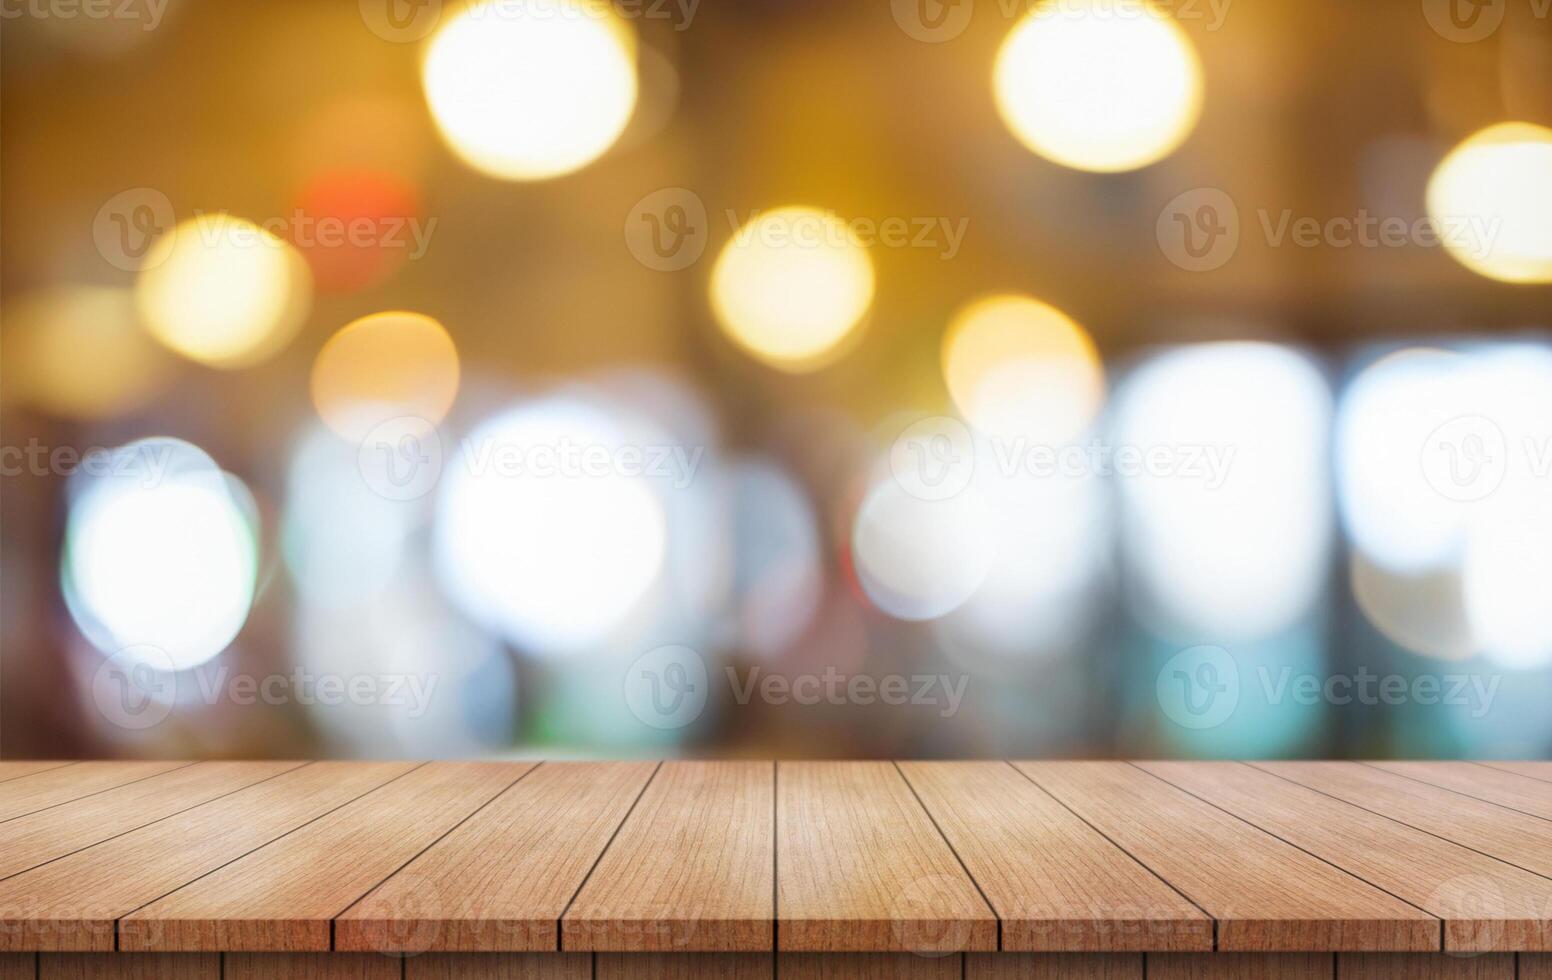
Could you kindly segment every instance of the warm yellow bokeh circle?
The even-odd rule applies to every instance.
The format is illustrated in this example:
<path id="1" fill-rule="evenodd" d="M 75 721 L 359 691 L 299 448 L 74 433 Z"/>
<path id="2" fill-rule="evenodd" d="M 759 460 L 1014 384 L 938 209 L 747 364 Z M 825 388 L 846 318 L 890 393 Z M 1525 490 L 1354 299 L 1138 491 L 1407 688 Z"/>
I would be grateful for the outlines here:
<path id="1" fill-rule="evenodd" d="M 456 396 L 460 377 L 459 357 L 452 339 L 437 320 L 415 312 L 392 311 L 365 316 L 340 329 L 322 348 L 314 364 L 311 379 L 311 397 L 321 418 L 338 434 L 353 441 L 361 441 L 377 426 L 394 419 L 410 417 L 435 425 L 444 419 Z"/>
<path id="2" fill-rule="evenodd" d="M 1009 33 L 994 60 L 993 85 L 998 112 L 1015 136 L 1031 150 L 1057 163 L 1085 171 L 1114 172 L 1138 169 L 1169 155 L 1190 135 L 1200 115 L 1203 95 L 1202 68 L 1192 42 L 1169 15 L 1152 2 L 1116 3 L 1111 0 L 1046 0 L 1028 13 Z"/>
<path id="3" fill-rule="evenodd" d="M 1488 127 L 1466 138 L 1441 161 L 1431 177 L 1427 190 L 1427 211 L 1447 251 L 1469 269 L 1491 279 L 1515 283 L 1552 283 L 1552 129 L 1524 122 L 1507 122 Z"/>
<path id="4" fill-rule="evenodd" d="M 840 352 L 843 341 L 855 334 L 872 302 L 875 280 L 871 259 L 853 229 L 833 213 L 794 205 L 762 213 L 743 225 L 723 247 L 711 275 L 711 304 L 721 327 L 734 342 L 757 358 L 783 370 L 800 371 L 820 367 Z"/>
<path id="5" fill-rule="evenodd" d="M 199 215 L 183 222 L 154 245 L 137 280 L 135 299 L 138 312 L 146 328 L 166 346 L 190 359 L 216 367 L 229 368 L 248 366 L 272 356 L 291 340 L 306 317 L 311 301 L 311 274 L 294 247 L 251 222 L 222 213 Z"/>

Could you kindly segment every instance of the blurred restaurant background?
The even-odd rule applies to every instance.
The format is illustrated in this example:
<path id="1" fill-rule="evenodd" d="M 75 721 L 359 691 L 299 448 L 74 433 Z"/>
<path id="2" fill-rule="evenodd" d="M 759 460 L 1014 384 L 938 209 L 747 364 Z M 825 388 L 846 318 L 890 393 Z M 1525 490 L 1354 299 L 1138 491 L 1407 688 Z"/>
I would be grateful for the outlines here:
<path id="1" fill-rule="evenodd" d="M 0 757 L 856 756 L 1546 757 L 1552 750 L 1552 25 L 1545 0 L 946 0 L 359 0 L 5 0 L 0 3 L 0 445 Z"/>

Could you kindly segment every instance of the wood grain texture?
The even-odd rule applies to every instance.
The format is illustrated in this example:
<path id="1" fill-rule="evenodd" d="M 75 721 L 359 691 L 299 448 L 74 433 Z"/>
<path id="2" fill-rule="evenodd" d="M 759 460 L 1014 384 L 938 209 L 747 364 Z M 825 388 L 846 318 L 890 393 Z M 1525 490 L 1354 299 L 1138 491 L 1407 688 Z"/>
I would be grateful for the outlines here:
<path id="1" fill-rule="evenodd" d="M 771 950 L 773 943 L 773 765 L 760 762 L 664 762 L 562 918 L 562 945 L 567 950 L 631 952 L 734 952 Z"/>
<path id="2" fill-rule="evenodd" d="M 908 953 L 831 953 L 827 954 L 778 954 L 776 974 L 779 980 L 961 980 L 963 969 L 963 957 L 959 954 L 940 956 L 920 956 Z"/>
<path id="3" fill-rule="evenodd" d="M 221 957 L 216 954 L 179 954 L 127 956 L 111 953 L 42 954 L 39 958 L 39 980 L 221 980 Z"/>
<path id="4" fill-rule="evenodd" d="M 339 916 L 335 924 L 335 949 L 381 951 L 488 951 L 557 950 L 559 943 L 559 920 L 657 766 L 655 762 L 623 763 L 544 763 Z"/>
<path id="5" fill-rule="evenodd" d="M 24 761 L 14 760 L 12 761 L 0 761 L 0 782 L 6 781 L 39 772 L 76 764 L 67 760 L 30 760 Z"/>
<path id="6" fill-rule="evenodd" d="M 0 955 L 0 980 L 36 980 L 37 963 L 36 954 L 26 953 L 5 953 Z"/>
<path id="7" fill-rule="evenodd" d="M 405 980 L 593 980 L 593 957 L 588 953 L 568 954 L 550 953 L 433 953 L 405 958 Z"/>
<path id="8" fill-rule="evenodd" d="M 1552 954 L 1519 954 L 1518 959 L 1518 980 L 1552 980 Z"/>
<path id="9" fill-rule="evenodd" d="M 773 975 L 772 953 L 604 953 L 596 954 L 594 980 L 770 980 Z"/>
<path id="10" fill-rule="evenodd" d="M 902 763 L 900 769 L 1002 922 L 1002 950 L 1125 951 L 1131 950 L 1212 951 L 1212 919 L 1004 762 L 949 762 L 941 763 Z"/>
<path id="11" fill-rule="evenodd" d="M 1552 783 L 1513 773 L 1464 762 L 1370 762 L 1369 765 L 1458 793 L 1552 821 Z"/>
<path id="12" fill-rule="evenodd" d="M 1552 881 L 1503 862 L 1240 763 L 1139 762 L 1137 766 L 1443 919 L 1445 949 L 1466 952 L 1552 950 Z"/>
<path id="13" fill-rule="evenodd" d="M 115 920 L 413 769 L 413 763 L 324 762 L 307 765 L 131 832 L 75 852 L 50 863 L 0 881 L 0 950 L 112 951 L 115 939 Z"/>
<path id="14" fill-rule="evenodd" d="M 402 969 L 401 959 L 375 954 L 351 953 L 310 954 L 306 953 L 281 954 L 271 953 L 230 953 L 223 957 L 222 980 L 400 980 Z"/>
<path id="15" fill-rule="evenodd" d="M 1545 781 L 1552 781 L 1552 762 L 1546 761 L 1494 761 L 1490 762 L 1477 763 L 1478 765 Z"/>
<path id="16" fill-rule="evenodd" d="M 1544 876 L 1552 877 L 1552 822 L 1357 763 L 1257 762 L 1255 766 L 1356 805 L 1480 851 Z"/>
<path id="17" fill-rule="evenodd" d="M 895 766 L 881 762 L 798 762 L 779 765 L 777 792 L 778 949 L 783 952 L 916 951 L 933 953 L 996 950 L 998 940 L 997 919 Z"/>
<path id="18" fill-rule="evenodd" d="M 1511 954 L 1501 954 L 1463 957 L 1435 954 L 1338 954 L 1338 976 L 1345 980 L 1515 980 L 1515 957 Z"/>
<path id="19" fill-rule="evenodd" d="M 1189 795 L 1149 773 L 1125 763 L 1049 762 L 1016 764 L 1019 769 L 1218 920 L 1218 946 L 1221 950 L 1255 952 L 1326 950 L 1359 951 L 1436 951 L 1440 942 L 1440 922 L 1436 918 Z"/>
<path id="20" fill-rule="evenodd" d="M 300 762 L 205 762 L 163 773 L 65 804 L 0 823 L 0 879 L 18 873 L 301 766 Z"/>
<path id="21" fill-rule="evenodd" d="M 307 825 L 124 917 L 119 924 L 119 949 L 133 951 L 324 951 L 331 949 L 331 920 L 535 767 L 533 763 L 469 762 L 432 762 L 352 801 Z"/>
<path id="22" fill-rule="evenodd" d="M 0 783 L 0 821 L 10 820 L 23 815 L 55 806 L 168 771 L 190 765 L 187 761 L 155 761 L 151 762 L 83 762 L 75 765 L 42 771 Z"/>
<path id="23" fill-rule="evenodd" d="M 1247 954 L 1217 953 L 1213 954 L 1148 954 L 1146 967 L 1148 980 L 1331 980 L 1335 975 L 1334 955 L 1326 953 Z"/>
<path id="24" fill-rule="evenodd" d="M 966 953 L 965 980 L 1144 980 L 1144 957 L 1138 954 L 1049 953 Z"/>

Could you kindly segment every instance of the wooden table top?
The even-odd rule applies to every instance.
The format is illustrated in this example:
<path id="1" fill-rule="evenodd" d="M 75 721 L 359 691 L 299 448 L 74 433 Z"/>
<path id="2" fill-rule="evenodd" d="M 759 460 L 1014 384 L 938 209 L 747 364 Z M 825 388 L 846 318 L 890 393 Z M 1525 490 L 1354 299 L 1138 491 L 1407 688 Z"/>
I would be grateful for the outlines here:
<path id="1" fill-rule="evenodd" d="M 0 762 L 0 951 L 749 952 L 818 953 L 911 951 L 1182 952 L 1552 951 L 1552 763 L 818 762 Z"/>

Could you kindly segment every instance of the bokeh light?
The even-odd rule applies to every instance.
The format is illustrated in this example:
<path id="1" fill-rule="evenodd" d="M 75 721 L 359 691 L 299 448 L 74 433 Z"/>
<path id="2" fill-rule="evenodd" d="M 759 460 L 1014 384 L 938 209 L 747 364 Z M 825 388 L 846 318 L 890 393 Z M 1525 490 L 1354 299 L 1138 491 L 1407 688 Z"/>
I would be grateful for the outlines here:
<path id="1" fill-rule="evenodd" d="M 54 287 L 24 295 L 6 304 L 6 367 L 9 392 L 42 410 L 63 417 L 88 419 L 107 417 L 140 408 L 171 379 L 171 358 L 147 337 L 137 322 L 132 293 L 127 289 L 74 285 Z"/>
<path id="2" fill-rule="evenodd" d="M 505 179 L 538 180 L 573 172 L 594 160 L 615 143 L 629 122 L 638 97 L 635 31 L 607 5 L 581 0 L 489 0 L 475 3 L 452 15 L 432 38 L 423 65 L 423 86 L 434 119 L 445 140 L 467 163 L 488 174 Z"/>
<path id="3" fill-rule="evenodd" d="M 992 76 L 998 112 L 1017 138 L 1036 153 L 1062 165 L 1088 171 L 1114 172 L 1138 169 L 1170 154 L 1190 135 L 1201 112 L 1203 83 L 1201 66 L 1192 42 L 1170 16 L 1149 0 L 1120 4 L 1097 0 L 1043 0 L 1014 27 L 997 53 Z"/>
<path id="4" fill-rule="evenodd" d="M 1312 610 L 1325 580 L 1332 542 L 1328 460 L 1331 395 L 1321 371 L 1303 354 L 1272 344 L 1235 342 L 1175 349 L 1147 361 L 1118 387 L 1113 434 L 1115 446 L 1138 454 L 1135 475 L 1119 478 L 1126 565 L 1133 578 L 1132 601 L 1142 619 L 1167 637 L 1219 643 L 1268 637 L 1291 626 Z"/>
<path id="5" fill-rule="evenodd" d="M 292 246 L 251 222 L 223 213 L 201 215 L 185 221 L 154 245 L 136 284 L 136 301 L 142 320 L 154 336 L 175 351 L 191 359 L 217 368 L 246 367 L 270 357 L 290 341 L 306 317 L 311 301 L 311 279 L 306 264 Z"/>
<path id="6" fill-rule="evenodd" d="M 978 300 L 956 314 L 943 340 L 942 367 L 947 387 L 962 416 L 982 432 L 1004 439 L 1025 438 L 1049 445 L 1065 443 L 1087 429 L 1100 409 L 1104 395 L 1104 371 L 1091 338 L 1073 319 L 1048 304 L 1019 295 L 997 295 Z"/>
<path id="7" fill-rule="evenodd" d="M 1552 129 L 1523 122 L 1509 122 L 1490 126 L 1466 138 L 1439 163 L 1427 187 L 1427 209 L 1448 252 L 1470 270 L 1492 279 L 1516 283 L 1552 283 Z"/>
<path id="8" fill-rule="evenodd" d="M 712 274 L 711 299 L 714 311 L 726 334 L 747 352 L 769 364 L 790 371 L 810 370 L 829 362 L 841 351 L 842 342 L 855 333 L 874 298 L 874 270 L 865 249 L 852 229 L 833 213 L 806 207 L 785 207 L 759 214 L 742 226 L 722 248 Z"/>
<path id="9" fill-rule="evenodd" d="M 664 566 L 666 530 L 663 506 L 646 479 L 617 463 L 629 447 L 624 428 L 598 400 L 566 392 L 517 404 L 475 427 L 441 479 L 433 541 L 434 566 L 444 590 L 467 615 L 501 634 L 523 651 L 541 654 L 574 652 L 604 641 L 648 593 Z"/>
<path id="10" fill-rule="evenodd" d="M 404 262 L 424 255 L 436 222 L 422 222 L 419 189 L 405 177 L 390 171 L 360 168 L 324 171 L 310 176 L 299 191 L 296 208 L 301 220 L 308 223 L 309 234 L 296 243 L 320 292 L 352 292 L 384 281 Z"/>
<path id="11" fill-rule="evenodd" d="M 394 418 L 411 417 L 434 426 L 442 421 L 453 404 L 459 386 L 459 358 L 451 337 L 439 322 L 423 314 L 395 310 L 362 317 L 340 329 L 322 348 L 312 366 L 311 395 L 318 413 L 331 429 L 353 442 L 360 442 L 377 426 Z"/>
<path id="12" fill-rule="evenodd" d="M 134 645 L 158 649 L 175 670 L 191 669 L 221 653 L 242 630 L 254 597 L 259 564 L 255 520 L 246 490 L 199 448 L 177 439 L 153 437 L 113 450 L 113 465 L 93 473 L 83 468 L 74 482 L 61 565 L 63 586 L 72 615 L 85 637 L 108 655 Z"/>
<path id="13" fill-rule="evenodd" d="M 968 492 L 944 500 L 926 500 L 913 495 L 892 478 L 884 477 L 873 485 L 856 513 L 852 536 L 852 555 L 857 575 L 866 594 L 878 608 L 896 618 L 915 621 L 935 619 L 957 609 L 974 594 L 986 578 L 996 554 L 993 521 L 981 498 Z"/>

